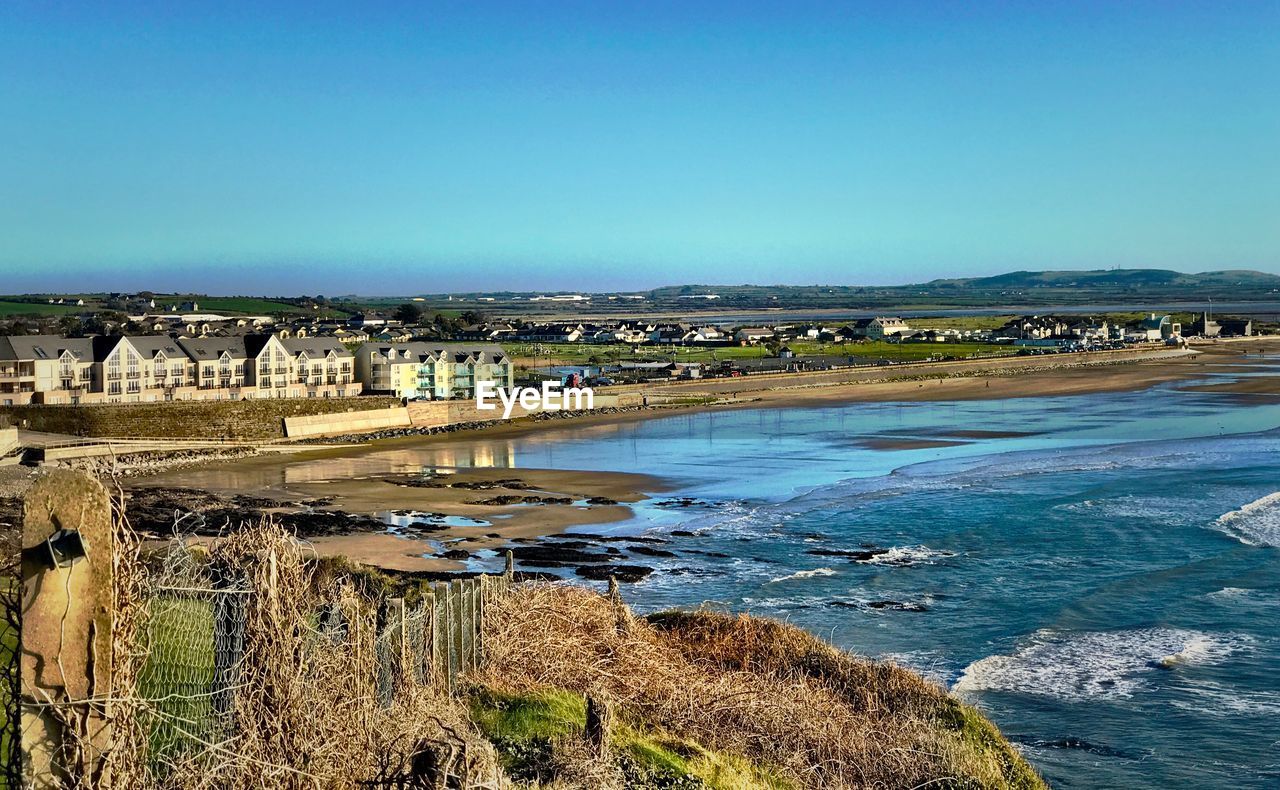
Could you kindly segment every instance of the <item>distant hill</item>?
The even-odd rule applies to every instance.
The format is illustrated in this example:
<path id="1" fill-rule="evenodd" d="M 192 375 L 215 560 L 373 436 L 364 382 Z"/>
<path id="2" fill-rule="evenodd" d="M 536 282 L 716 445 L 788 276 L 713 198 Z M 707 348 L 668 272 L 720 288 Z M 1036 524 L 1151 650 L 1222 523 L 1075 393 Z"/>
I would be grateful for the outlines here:
<path id="1" fill-rule="evenodd" d="M 882 309 L 921 307 L 986 307 L 1089 304 L 1094 303 L 1135 304 L 1154 302 L 1249 301 L 1280 301 L 1280 276 L 1246 269 L 1187 273 L 1161 269 L 1114 269 L 1077 271 L 1018 271 L 987 277 L 940 279 L 922 283 L 896 286 L 684 285 L 658 288 L 646 293 L 647 307 L 719 309 L 766 308 L 819 308 Z"/>
<path id="2" fill-rule="evenodd" d="M 1066 289 L 1102 289 L 1181 288 L 1190 291 L 1207 288 L 1280 289 L 1280 276 L 1251 270 L 1212 271 L 1192 274 L 1160 269 L 1115 269 L 1110 270 L 1062 271 L 1017 271 L 988 277 L 974 278 L 939 279 L 917 286 L 903 286 L 910 288 L 946 288 L 983 290 L 1004 289 L 1057 288 Z"/>

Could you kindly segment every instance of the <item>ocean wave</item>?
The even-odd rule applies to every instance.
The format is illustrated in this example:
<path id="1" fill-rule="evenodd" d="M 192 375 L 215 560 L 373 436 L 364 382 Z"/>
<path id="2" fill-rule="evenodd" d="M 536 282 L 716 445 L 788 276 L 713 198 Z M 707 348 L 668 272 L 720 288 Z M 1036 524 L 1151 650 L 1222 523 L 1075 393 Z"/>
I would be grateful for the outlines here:
<path id="1" fill-rule="evenodd" d="M 1280 602 L 1280 592 L 1273 590 L 1233 587 L 1225 587 L 1216 591 L 1206 593 L 1204 597 L 1216 602 L 1227 604 L 1255 606 L 1273 606 Z"/>
<path id="2" fill-rule="evenodd" d="M 802 570 L 786 575 L 770 579 L 767 584 L 779 583 L 781 582 L 836 575 L 836 571 L 832 568 L 823 567 L 815 569 Z"/>
<path id="3" fill-rule="evenodd" d="M 1280 716 L 1280 692 L 1267 690 L 1249 690 L 1233 689 L 1217 683 L 1203 683 L 1192 689 L 1190 699 L 1175 699 L 1172 704 L 1176 707 L 1199 714 L 1220 717 L 1249 716 L 1264 716 L 1271 717 Z"/>
<path id="4" fill-rule="evenodd" d="M 1214 527 L 1247 545 L 1262 547 L 1280 547 L 1280 491 L 1259 498 L 1237 509 L 1219 516 L 1214 523 Z"/>
<path id="5" fill-rule="evenodd" d="M 922 545 L 893 547 L 884 552 L 868 558 L 855 561 L 861 564 L 893 566 L 898 567 L 922 564 L 932 564 L 936 560 L 955 556 L 955 552 L 944 550 L 932 549 Z"/>
<path id="6" fill-rule="evenodd" d="M 995 655 L 978 660 L 967 666 L 953 687 L 955 692 L 1005 691 L 1077 700 L 1096 698 L 1127 698 L 1144 689 L 1158 672 L 1190 664 L 1218 663 L 1249 644 L 1249 638 L 1236 635 L 1213 635 L 1182 629 L 1148 628 L 1113 632 L 1063 632 L 1044 630 L 1037 632 L 1012 655 Z"/>

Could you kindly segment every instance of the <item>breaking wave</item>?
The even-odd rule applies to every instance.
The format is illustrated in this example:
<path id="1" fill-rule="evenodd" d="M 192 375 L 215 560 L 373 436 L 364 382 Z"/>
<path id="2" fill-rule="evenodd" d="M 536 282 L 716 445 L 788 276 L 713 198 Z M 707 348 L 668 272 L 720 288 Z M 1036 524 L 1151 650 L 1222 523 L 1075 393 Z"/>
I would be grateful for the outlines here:
<path id="1" fill-rule="evenodd" d="M 1237 509 L 1224 514 L 1215 520 L 1214 527 L 1247 545 L 1256 546 L 1280 547 L 1280 492 L 1275 492 L 1255 500 Z"/>
<path id="2" fill-rule="evenodd" d="M 790 574 L 771 579 L 766 583 L 770 584 L 788 581 L 805 579 L 817 577 L 832 576 L 836 574 L 835 569 L 823 567 L 814 569 L 798 571 Z"/>
<path id="3" fill-rule="evenodd" d="M 1126 631 L 1065 633 L 1049 630 L 1038 631 L 1012 655 L 994 655 L 972 663 L 962 673 L 952 689 L 958 692 L 1004 691 L 1055 697 L 1070 700 L 1129 697 L 1146 687 L 1159 673 L 1182 665 L 1217 663 L 1249 644 L 1249 638 L 1233 635 L 1212 635 L 1183 629 L 1149 628 Z"/>
<path id="4" fill-rule="evenodd" d="M 922 545 L 893 547 L 884 552 L 868 558 L 857 560 L 859 564 L 898 566 L 905 566 L 921 564 L 931 564 L 936 560 L 955 556 L 955 552 L 933 549 Z"/>

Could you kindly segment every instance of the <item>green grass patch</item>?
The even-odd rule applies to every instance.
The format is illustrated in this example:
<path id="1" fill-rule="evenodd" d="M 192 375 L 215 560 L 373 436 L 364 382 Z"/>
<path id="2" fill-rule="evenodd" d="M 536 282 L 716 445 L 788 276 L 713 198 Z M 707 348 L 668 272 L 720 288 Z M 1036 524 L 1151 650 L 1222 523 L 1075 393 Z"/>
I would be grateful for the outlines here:
<path id="1" fill-rule="evenodd" d="M 315 311 L 291 303 L 256 297 L 197 297 L 192 297 L 199 305 L 200 312 L 231 313 L 258 315 L 295 314 L 317 314 L 323 311 Z M 162 302 L 158 297 L 157 306 Z"/>
<path id="2" fill-rule="evenodd" d="M 557 688 L 513 696 L 482 689 L 473 693 L 469 701 L 472 720 L 499 751 L 504 769 L 512 779 L 523 782 L 552 782 L 557 740 L 580 736 L 585 728 L 586 710 L 584 696 Z M 791 786 L 770 771 L 759 768 L 741 757 L 710 751 L 695 743 L 667 735 L 657 729 L 623 723 L 615 725 L 610 746 L 628 788 L 666 788 L 670 790 L 784 790 Z"/>
<path id="3" fill-rule="evenodd" d="M 1009 345 L 961 342 L 957 343 L 947 342 L 891 343 L 883 341 L 853 342 L 840 344 L 809 341 L 797 341 L 787 344 L 798 356 L 829 355 L 858 357 L 872 359 L 886 359 L 899 362 L 927 360 L 933 358 L 949 358 L 964 359 L 978 355 L 985 356 L 1015 353 Z"/>
<path id="4" fill-rule="evenodd" d="M 951 698 L 946 698 L 940 718 L 944 731 L 956 735 L 956 741 L 952 746 L 956 758 L 965 768 L 969 776 L 981 778 L 984 786 L 1012 788 L 1016 790 L 1047 790 L 1047 785 L 1034 769 L 1002 736 L 996 727 L 974 708 Z"/>
<path id="5" fill-rule="evenodd" d="M 58 316 L 77 313 L 92 309 L 88 307 L 78 307 L 74 304 L 68 305 L 49 304 L 43 301 L 33 302 L 6 300 L 0 300 L 0 317 L 13 316 Z"/>

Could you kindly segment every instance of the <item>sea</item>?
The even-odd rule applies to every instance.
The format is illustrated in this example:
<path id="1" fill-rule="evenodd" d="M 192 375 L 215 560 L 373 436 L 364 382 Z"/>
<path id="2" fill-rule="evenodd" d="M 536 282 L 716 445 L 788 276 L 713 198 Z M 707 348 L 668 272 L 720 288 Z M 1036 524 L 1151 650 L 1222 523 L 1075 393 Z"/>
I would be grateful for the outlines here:
<path id="1" fill-rule="evenodd" d="M 665 537 L 673 557 L 636 556 L 633 561 L 656 568 L 646 580 L 624 587 L 624 597 L 640 612 L 675 607 L 751 613 L 790 621 L 847 650 L 914 668 L 983 710 L 1056 788 L 1280 788 L 1280 397 L 1197 391 L 1182 381 L 1131 392 L 953 402 L 894 402 L 707 412 L 605 426 L 571 428 L 504 440 L 501 465 L 532 468 L 594 469 L 655 474 L 675 486 L 640 503 L 630 521 L 580 531 Z M 1280 374 L 1280 358 L 1259 358 L 1211 382 Z"/>

